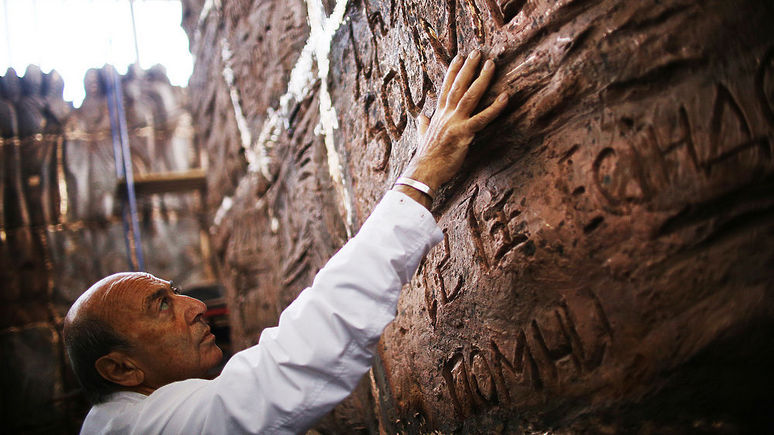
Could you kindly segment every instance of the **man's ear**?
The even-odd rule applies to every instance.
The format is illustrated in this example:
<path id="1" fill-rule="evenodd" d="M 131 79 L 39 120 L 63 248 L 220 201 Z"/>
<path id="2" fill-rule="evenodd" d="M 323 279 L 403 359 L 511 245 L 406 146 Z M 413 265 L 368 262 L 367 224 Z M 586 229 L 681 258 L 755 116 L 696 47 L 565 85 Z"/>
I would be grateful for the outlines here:
<path id="1" fill-rule="evenodd" d="M 130 357 L 122 352 L 117 351 L 113 351 L 99 358 L 95 363 L 95 368 L 100 375 L 107 380 L 122 386 L 131 387 L 140 385 L 144 380 L 144 373 L 134 362 Z"/>

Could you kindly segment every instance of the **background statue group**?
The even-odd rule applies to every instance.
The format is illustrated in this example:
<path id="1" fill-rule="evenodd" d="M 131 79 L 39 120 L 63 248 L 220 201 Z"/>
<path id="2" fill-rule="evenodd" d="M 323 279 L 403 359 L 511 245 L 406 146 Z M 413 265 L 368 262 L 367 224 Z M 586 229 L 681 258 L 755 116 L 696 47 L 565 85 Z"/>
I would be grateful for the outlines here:
<path id="1" fill-rule="evenodd" d="M 21 78 L 10 68 L 0 80 L 0 257 L 1 305 L 0 344 L 4 356 L 0 378 L 2 389 L 2 411 L 11 431 L 75 432 L 89 407 L 67 365 L 61 342 L 62 319 L 71 303 L 92 283 L 110 273 L 127 270 L 128 263 L 121 212 L 123 202 L 118 193 L 105 83 L 115 71 L 111 67 L 89 70 L 85 76 L 86 98 L 78 110 L 62 99 L 63 83 L 56 71 L 46 74 L 31 65 Z M 133 68 L 122 78 L 134 174 L 180 170 L 199 165 L 199 155 L 194 147 L 186 92 L 171 86 L 162 67 L 145 71 Z M 200 196 L 195 194 L 140 197 L 141 227 L 149 269 L 189 284 L 214 281 L 200 241 L 203 228 Z"/>

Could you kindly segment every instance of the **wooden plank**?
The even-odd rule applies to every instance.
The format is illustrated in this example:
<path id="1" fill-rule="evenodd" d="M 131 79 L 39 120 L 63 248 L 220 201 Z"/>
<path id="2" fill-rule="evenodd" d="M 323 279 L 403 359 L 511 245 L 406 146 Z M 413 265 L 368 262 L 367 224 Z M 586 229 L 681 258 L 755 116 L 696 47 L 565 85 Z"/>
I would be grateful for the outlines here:
<path id="1" fill-rule="evenodd" d="M 136 195 L 146 195 L 160 193 L 164 193 L 181 192 L 195 190 L 203 190 L 206 186 L 206 175 L 203 169 L 198 168 L 189 170 L 161 173 L 156 173 L 140 175 L 135 175 L 134 182 L 135 191 Z M 124 178 L 120 178 L 117 183 L 117 192 L 119 196 L 126 196 L 126 182 Z"/>

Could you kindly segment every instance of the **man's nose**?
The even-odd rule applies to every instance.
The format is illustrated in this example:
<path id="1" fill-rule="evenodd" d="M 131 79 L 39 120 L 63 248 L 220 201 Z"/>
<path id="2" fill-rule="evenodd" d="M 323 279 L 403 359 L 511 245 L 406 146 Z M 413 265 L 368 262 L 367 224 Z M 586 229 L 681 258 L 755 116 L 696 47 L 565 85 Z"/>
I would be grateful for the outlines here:
<path id="1" fill-rule="evenodd" d="M 184 295 L 180 295 L 181 299 L 185 307 L 185 319 L 188 324 L 191 324 L 195 322 L 200 320 L 201 316 L 206 312 L 206 305 L 201 301 L 197 299 Z"/>

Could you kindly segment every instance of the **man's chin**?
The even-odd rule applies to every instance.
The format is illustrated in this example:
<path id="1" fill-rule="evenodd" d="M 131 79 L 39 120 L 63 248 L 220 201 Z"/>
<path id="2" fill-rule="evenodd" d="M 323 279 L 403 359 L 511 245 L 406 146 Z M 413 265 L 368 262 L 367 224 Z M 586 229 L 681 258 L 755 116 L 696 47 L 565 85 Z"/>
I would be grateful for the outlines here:
<path id="1" fill-rule="evenodd" d="M 210 345 L 206 347 L 205 351 L 206 353 L 207 361 L 211 361 L 213 366 L 221 362 L 223 356 L 223 352 L 219 346 L 213 341 Z"/>
<path id="2" fill-rule="evenodd" d="M 207 361 L 206 368 L 207 366 L 205 378 L 213 378 L 217 376 L 220 372 L 222 368 L 221 362 L 223 359 L 223 353 L 219 346 L 218 346 L 213 342 L 212 346 L 207 348 L 205 357 L 204 361 Z"/>

